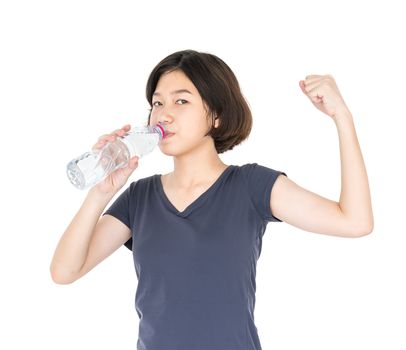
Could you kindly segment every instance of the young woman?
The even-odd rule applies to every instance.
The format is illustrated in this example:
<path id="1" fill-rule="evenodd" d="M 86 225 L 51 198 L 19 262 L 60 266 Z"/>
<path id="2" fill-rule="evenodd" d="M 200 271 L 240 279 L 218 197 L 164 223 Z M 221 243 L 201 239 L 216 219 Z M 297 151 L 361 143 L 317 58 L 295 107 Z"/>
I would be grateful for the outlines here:
<path id="1" fill-rule="evenodd" d="M 123 244 L 132 250 L 138 282 L 136 297 L 136 310 L 140 318 L 137 349 L 148 350 L 202 349 L 209 350 L 259 350 L 261 346 L 254 320 L 256 263 L 261 252 L 262 238 L 268 222 L 284 222 L 310 232 L 346 237 L 359 237 L 370 233 L 373 228 L 373 217 L 367 176 L 351 115 L 342 98 L 332 76 L 311 75 L 299 83 L 303 92 L 317 108 L 332 118 L 337 127 L 340 145 L 342 188 L 339 202 L 327 199 L 297 185 L 283 172 L 253 163 L 241 165 L 225 165 L 218 155 L 234 148 L 249 136 L 252 124 L 251 113 L 232 71 L 221 59 L 211 54 L 187 50 L 173 53 L 161 61 L 153 70 L 147 82 L 146 94 L 150 107 L 149 124 L 164 123 L 171 135 L 159 142 L 160 151 L 174 159 L 173 171 L 164 175 L 154 175 L 131 183 L 101 216 L 107 205 L 117 192 L 125 185 L 129 176 L 138 166 L 138 160 L 135 156 L 126 168 L 118 170 L 89 191 L 87 197 L 60 240 L 51 265 L 52 278 L 57 283 L 68 284 L 82 277 Z M 101 137 L 93 149 L 101 148 L 104 144 L 129 130 L 129 125 Z"/>

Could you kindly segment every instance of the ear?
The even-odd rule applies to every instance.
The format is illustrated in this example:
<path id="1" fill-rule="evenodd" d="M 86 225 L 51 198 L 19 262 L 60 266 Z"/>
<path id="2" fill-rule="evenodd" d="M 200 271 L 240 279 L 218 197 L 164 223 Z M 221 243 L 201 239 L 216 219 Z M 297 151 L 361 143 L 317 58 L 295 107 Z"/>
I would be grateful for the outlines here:
<path id="1" fill-rule="evenodd" d="M 216 115 L 215 120 L 214 127 L 217 128 L 219 126 L 220 122 L 220 118 Z"/>

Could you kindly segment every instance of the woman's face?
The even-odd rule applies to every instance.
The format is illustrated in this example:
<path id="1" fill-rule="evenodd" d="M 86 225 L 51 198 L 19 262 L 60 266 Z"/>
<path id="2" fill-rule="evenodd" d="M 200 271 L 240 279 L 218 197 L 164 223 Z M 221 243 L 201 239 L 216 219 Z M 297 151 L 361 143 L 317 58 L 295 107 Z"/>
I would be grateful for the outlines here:
<path id="1" fill-rule="evenodd" d="M 207 147 L 207 145 L 214 142 L 211 136 L 203 136 L 211 129 L 211 118 L 207 118 L 207 114 L 204 108 L 203 101 L 198 91 L 194 85 L 182 71 L 178 70 L 161 75 L 152 99 L 152 108 L 150 120 L 150 124 L 154 125 L 160 122 L 166 125 L 167 130 L 174 135 L 159 142 L 159 146 L 162 152 L 169 155 L 177 155 L 189 152 L 199 147 Z M 216 127 L 218 121 L 216 120 Z"/>

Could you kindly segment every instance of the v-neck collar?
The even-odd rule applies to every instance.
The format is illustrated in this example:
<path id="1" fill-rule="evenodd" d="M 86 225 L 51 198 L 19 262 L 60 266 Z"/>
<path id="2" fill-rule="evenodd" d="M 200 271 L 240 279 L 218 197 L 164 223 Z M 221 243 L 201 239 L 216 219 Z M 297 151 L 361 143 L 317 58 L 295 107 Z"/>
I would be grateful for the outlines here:
<path id="1" fill-rule="evenodd" d="M 192 211 L 200 206 L 205 200 L 209 195 L 212 192 L 221 184 L 222 180 L 230 170 L 235 166 L 229 165 L 220 175 L 211 186 L 196 199 L 186 207 L 183 211 L 179 211 L 172 203 L 165 194 L 161 178 L 161 174 L 155 175 L 155 182 L 159 193 L 164 203 L 168 210 L 169 210 L 178 216 L 183 217 L 187 217 Z"/>

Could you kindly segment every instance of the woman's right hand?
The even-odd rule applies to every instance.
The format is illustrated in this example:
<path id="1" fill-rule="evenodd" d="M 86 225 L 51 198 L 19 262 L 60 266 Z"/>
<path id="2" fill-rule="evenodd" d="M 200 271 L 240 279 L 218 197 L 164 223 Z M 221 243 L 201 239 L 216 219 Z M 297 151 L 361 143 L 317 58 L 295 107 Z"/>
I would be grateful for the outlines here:
<path id="1" fill-rule="evenodd" d="M 118 192 L 125 184 L 129 177 L 138 166 L 138 158 L 139 157 L 135 156 L 130 159 L 128 164 L 126 167 L 117 169 L 108 176 L 103 180 L 91 188 L 103 194 L 109 194 Z M 102 135 L 98 138 L 98 142 L 92 147 L 92 151 L 97 151 L 102 149 L 107 143 L 112 142 L 116 140 L 117 136 L 124 136 L 131 128 L 131 126 L 127 124 L 120 129 L 118 129 L 109 134 Z"/>

